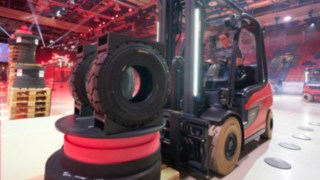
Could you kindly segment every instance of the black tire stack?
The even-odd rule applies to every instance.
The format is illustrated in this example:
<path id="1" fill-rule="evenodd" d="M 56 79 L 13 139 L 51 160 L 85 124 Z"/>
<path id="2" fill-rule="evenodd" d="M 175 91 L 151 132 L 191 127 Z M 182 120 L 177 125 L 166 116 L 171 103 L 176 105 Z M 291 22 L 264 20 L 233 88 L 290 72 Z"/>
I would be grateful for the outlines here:
<path id="1" fill-rule="evenodd" d="M 45 88 L 44 72 L 45 68 L 35 62 L 35 52 L 39 41 L 39 37 L 32 35 L 31 32 L 18 30 L 14 35 L 14 38 L 9 39 L 10 47 L 10 58 L 12 58 L 9 63 L 15 63 L 14 67 L 15 71 L 15 77 L 13 81 L 12 88 Z"/>
<path id="2" fill-rule="evenodd" d="M 81 116 L 93 115 L 93 110 L 87 96 L 86 88 L 85 87 L 86 75 L 92 62 L 95 58 L 97 54 L 97 49 L 95 45 L 90 45 L 84 44 L 86 45 L 80 46 L 78 47 L 77 52 L 77 61 L 73 67 L 72 71 L 69 78 L 69 86 L 73 97 L 75 101 L 75 114 L 77 114 Z"/>
<path id="3" fill-rule="evenodd" d="M 99 38 L 96 57 L 92 60 L 81 60 L 76 64 L 69 82 L 75 100 L 93 109 L 93 116 L 84 116 L 76 114 L 62 118 L 56 122 L 56 128 L 65 134 L 64 147 L 52 155 L 48 160 L 46 166 L 45 179 L 64 179 L 67 171 L 68 179 L 76 179 L 82 177 L 93 179 L 160 179 L 161 156 L 160 151 L 160 134 L 159 130 L 163 127 L 162 108 L 169 93 L 169 74 L 167 66 L 162 56 L 164 52 L 164 47 L 157 43 L 140 39 L 109 33 Z M 81 46 L 85 48 L 90 46 Z"/>
<path id="4" fill-rule="evenodd" d="M 96 113 L 103 114 L 108 114 L 108 120 L 109 120 L 118 125 L 127 128 L 135 129 L 144 126 L 152 121 L 156 118 L 161 115 L 161 110 L 168 94 L 168 71 L 165 63 L 160 53 L 149 45 L 138 42 L 129 42 L 118 46 L 112 50 L 94 60 L 92 67 L 87 74 L 86 88 L 90 102 Z M 122 89 L 131 89 L 131 84 L 127 85 L 129 87 L 123 87 L 122 81 L 126 79 L 127 75 L 124 69 L 128 70 L 129 68 L 133 68 L 139 75 L 141 83 L 137 95 L 128 99 Z M 109 128 L 105 126 L 104 128 Z"/>

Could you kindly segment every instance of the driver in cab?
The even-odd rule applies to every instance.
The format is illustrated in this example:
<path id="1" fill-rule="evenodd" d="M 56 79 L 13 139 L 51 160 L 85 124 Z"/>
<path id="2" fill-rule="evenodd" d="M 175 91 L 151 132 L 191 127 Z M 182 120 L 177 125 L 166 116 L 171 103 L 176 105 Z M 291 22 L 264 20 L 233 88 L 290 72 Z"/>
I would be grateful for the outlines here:
<path id="1" fill-rule="evenodd" d="M 216 50 L 213 56 L 213 59 L 209 59 L 205 61 L 206 63 L 210 64 L 210 66 L 207 73 L 206 81 L 212 81 L 214 77 L 215 78 L 228 78 L 228 64 L 230 64 L 232 55 L 232 45 L 229 40 L 229 35 L 228 31 L 222 31 L 218 36 L 219 44 L 220 42 L 221 47 Z M 244 88 L 250 84 L 253 84 L 254 78 L 254 72 L 252 69 L 244 67 L 243 64 L 243 59 L 241 50 L 238 48 L 236 58 L 236 82 L 235 86 L 236 90 L 239 90 Z"/>

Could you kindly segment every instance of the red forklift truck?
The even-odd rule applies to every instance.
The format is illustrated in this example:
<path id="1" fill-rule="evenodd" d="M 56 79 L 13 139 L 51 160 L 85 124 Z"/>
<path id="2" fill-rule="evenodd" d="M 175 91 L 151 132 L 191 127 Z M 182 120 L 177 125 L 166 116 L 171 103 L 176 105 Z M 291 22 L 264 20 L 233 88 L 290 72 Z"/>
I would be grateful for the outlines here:
<path id="1" fill-rule="evenodd" d="M 303 92 L 303 100 L 306 102 L 319 102 L 320 100 L 320 68 L 305 68 L 304 75 L 305 76 Z"/>
<path id="2" fill-rule="evenodd" d="M 272 138 L 273 118 L 271 107 L 273 102 L 272 92 L 268 76 L 263 34 L 263 29 L 255 18 L 245 13 L 237 6 L 228 0 L 220 1 L 192 0 L 162 0 L 159 7 L 160 13 L 159 29 L 161 42 L 166 44 L 166 62 L 170 66 L 171 90 L 169 100 L 165 106 L 164 113 L 165 126 L 161 134 L 161 148 L 163 160 L 173 167 L 186 167 L 197 170 L 205 175 L 212 171 L 222 175 L 227 175 L 235 168 L 241 152 L 247 143 L 260 136 L 268 139 Z M 222 66 L 226 73 L 220 73 L 216 76 L 208 76 L 205 72 L 206 46 L 208 42 L 212 44 L 210 51 L 220 48 L 217 42 L 218 30 L 227 29 L 230 33 L 230 37 L 232 49 L 228 64 L 217 61 L 216 64 Z M 242 67 L 248 70 L 244 77 L 239 77 L 236 62 L 238 50 L 242 51 L 244 62 Z M 243 81 L 243 78 L 251 78 L 251 83 Z M 212 33 L 209 38 L 204 35 Z M 220 7 L 218 11 L 215 7 Z M 180 46 L 180 51 L 176 49 Z"/>

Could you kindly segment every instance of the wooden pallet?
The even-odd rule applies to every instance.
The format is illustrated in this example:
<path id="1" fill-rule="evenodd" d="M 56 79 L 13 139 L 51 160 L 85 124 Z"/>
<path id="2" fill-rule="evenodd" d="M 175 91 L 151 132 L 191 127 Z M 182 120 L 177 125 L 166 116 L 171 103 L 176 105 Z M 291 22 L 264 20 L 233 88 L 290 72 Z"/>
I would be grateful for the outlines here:
<path id="1" fill-rule="evenodd" d="M 19 65 L 30 66 L 41 67 L 44 65 L 39 64 L 35 64 L 31 63 L 33 64 L 29 63 L 12 63 L 15 65 Z"/>
<path id="2" fill-rule="evenodd" d="M 49 116 L 50 112 L 51 102 L 51 89 L 49 88 L 11 88 L 10 99 L 9 103 L 10 115 L 9 119 L 14 119 L 27 118 L 36 117 Z"/>
<path id="3" fill-rule="evenodd" d="M 50 112 L 50 105 L 46 105 L 48 106 L 26 107 L 28 106 L 24 107 L 10 108 L 10 115 L 9 119 L 13 120 L 14 119 L 27 118 L 38 117 L 49 116 Z"/>
<path id="4" fill-rule="evenodd" d="M 37 102 L 38 101 L 40 102 L 47 101 L 47 99 L 50 99 L 51 95 L 51 89 L 49 88 L 12 88 L 11 91 L 10 101 L 12 102 L 25 101 L 33 101 Z"/>
<path id="5" fill-rule="evenodd" d="M 50 102 L 39 102 L 29 101 L 25 101 L 23 102 L 19 102 L 12 105 L 16 105 L 10 107 L 11 112 L 21 113 L 22 112 L 26 113 L 37 112 L 47 112 L 50 108 Z"/>
<path id="6" fill-rule="evenodd" d="M 180 175 L 179 171 L 176 170 L 170 167 L 165 164 L 161 164 L 161 178 L 159 179 L 164 180 L 178 180 L 180 179 Z"/>
<path id="7" fill-rule="evenodd" d="M 45 112 L 38 112 L 22 113 L 15 113 L 11 114 L 10 112 L 10 116 L 9 119 L 12 120 L 20 119 L 25 118 L 29 118 L 40 117 L 49 116 L 50 112 L 49 114 L 49 111 Z"/>
<path id="8" fill-rule="evenodd" d="M 15 63 L 11 61 L 9 61 L 9 71 L 8 78 L 7 83 L 8 81 L 7 88 L 8 86 L 7 90 L 7 94 L 9 95 L 11 91 L 12 86 L 16 76 L 15 65 L 17 63 Z M 10 96 L 7 96 L 7 104 L 10 105 Z"/>

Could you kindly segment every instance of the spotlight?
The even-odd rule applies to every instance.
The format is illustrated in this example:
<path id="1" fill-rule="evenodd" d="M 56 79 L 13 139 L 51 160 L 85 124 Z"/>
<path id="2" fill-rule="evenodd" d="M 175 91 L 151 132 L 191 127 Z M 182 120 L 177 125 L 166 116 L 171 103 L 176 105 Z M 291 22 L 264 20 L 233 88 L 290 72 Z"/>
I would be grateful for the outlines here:
<path id="1" fill-rule="evenodd" d="M 212 7 L 213 7 L 217 5 L 218 3 L 215 1 L 211 1 L 207 4 Z"/>
<path id="2" fill-rule="evenodd" d="M 312 22 L 310 25 L 310 27 L 314 27 L 315 25 L 316 24 Z"/>
<path id="3" fill-rule="evenodd" d="M 286 22 L 287 22 L 293 19 L 292 18 L 291 16 L 285 16 L 283 20 Z"/>
<path id="4" fill-rule="evenodd" d="M 57 18 L 58 17 L 61 17 L 61 13 L 59 9 L 56 13 Z"/>

